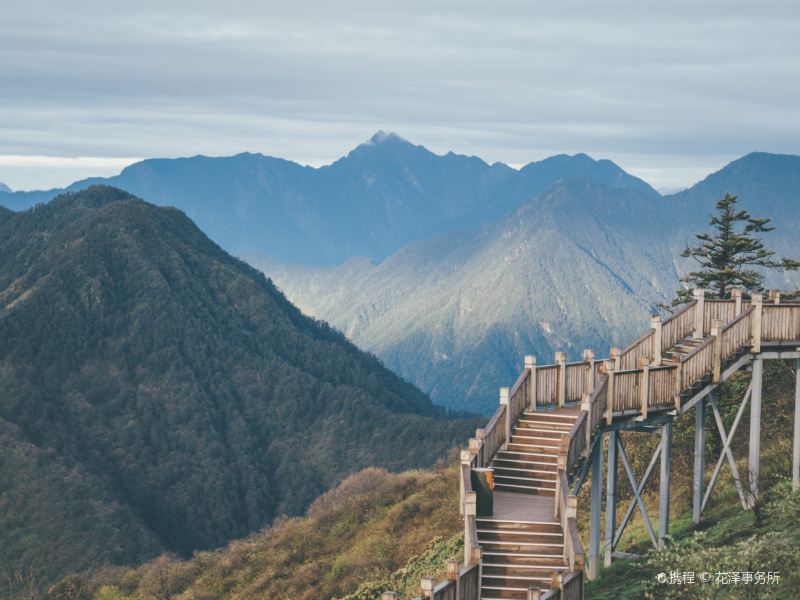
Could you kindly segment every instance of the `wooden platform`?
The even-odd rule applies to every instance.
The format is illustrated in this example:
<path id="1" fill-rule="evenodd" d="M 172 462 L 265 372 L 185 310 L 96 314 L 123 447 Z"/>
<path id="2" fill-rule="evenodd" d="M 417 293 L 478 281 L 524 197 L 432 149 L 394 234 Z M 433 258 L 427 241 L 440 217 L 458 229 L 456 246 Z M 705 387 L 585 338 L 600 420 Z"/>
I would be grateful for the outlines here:
<path id="1" fill-rule="evenodd" d="M 505 520 L 519 522 L 557 523 L 554 517 L 554 497 L 550 496 L 498 491 L 494 493 L 494 510 L 492 520 Z"/>

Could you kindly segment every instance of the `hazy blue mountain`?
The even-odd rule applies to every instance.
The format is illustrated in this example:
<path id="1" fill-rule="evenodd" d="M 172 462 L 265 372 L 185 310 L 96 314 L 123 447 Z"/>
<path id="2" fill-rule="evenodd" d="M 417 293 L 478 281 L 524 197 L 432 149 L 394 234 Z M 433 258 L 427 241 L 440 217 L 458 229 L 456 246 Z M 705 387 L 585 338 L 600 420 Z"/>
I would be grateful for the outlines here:
<path id="1" fill-rule="evenodd" d="M 409 245 L 378 264 L 361 259 L 328 269 L 275 264 L 253 257 L 251 262 L 265 269 L 292 300 L 307 313 L 331 322 L 359 345 L 378 354 L 390 367 L 415 383 L 443 405 L 488 411 L 496 404 L 496 387 L 509 384 L 517 373 L 522 354 L 532 352 L 550 363 L 554 350 L 567 350 L 576 359 L 584 346 L 606 354 L 610 345 L 627 343 L 646 326 L 648 307 L 672 298 L 680 274 L 689 265 L 676 257 L 697 232 L 706 229 L 715 202 L 727 192 L 739 194 L 743 206 L 756 216 L 773 217 L 777 229 L 763 239 L 786 256 L 800 257 L 800 204 L 796 201 L 800 184 L 800 157 L 753 153 L 738 160 L 689 189 L 674 196 L 653 200 L 648 189 L 616 189 L 586 180 L 565 180 L 520 206 L 496 224 L 477 230 L 450 234 Z M 791 289 L 800 286 L 798 273 L 772 275 L 770 285 Z"/>
<path id="2" fill-rule="evenodd" d="M 436 155 L 395 135 L 380 132 L 332 164 L 317 169 L 254 153 L 221 158 L 198 157 L 174 159 L 151 159 L 129 166 L 116 177 L 88 179 L 71 185 L 67 191 L 75 191 L 97 183 L 111 184 L 159 204 L 174 206 L 186 212 L 210 237 L 235 254 L 262 254 L 283 262 L 332 265 L 360 255 L 379 261 L 410 242 L 452 231 L 474 228 L 499 219 L 520 204 L 564 177 L 584 176 L 613 187 L 636 188 L 658 199 L 658 194 L 644 182 L 628 174 L 608 160 L 596 161 L 585 155 L 561 155 L 530 164 L 518 171 L 500 163 L 490 165 L 478 158 L 454 154 Z M 19 210 L 50 199 L 62 190 L 38 192 L 0 193 L 0 205 Z"/>
<path id="3" fill-rule="evenodd" d="M 4 183 L 0 181 L 0 192 L 12 192 L 11 188 L 7 185 Z"/>
<path id="4" fill-rule="evenodd" d="M 301 309 L 342 329 L 356 344 L 379 355 L 388 366 L 428 392 L 443 405 L 487 412 L 497 403 L 497 386 L 510 384 L 519 372 L 521 356 L 534 350 L 542 362 L 551 362 L 554 350 L 565 350 L 576 358 L 585 346 L 605 353 L 609 345 L 636 336 L 647 320 L 649 305 L 668 298 L 675 287 L 676 273 L 666 242 L 669 225 L 648 192 L 637 188 L 613 189 L 586 179 L 564 180 L 511 212 L 498 223 L 470 232 L 452 233 L 409 245 L 378 265 L 360 258 L 334 268 L 283 266 L 253 259 Z"/>
<path id="5" fill-rule="evenodd" d="M 225 253 L 178 210 L 152 206 L 119 189 L 95 186 L 28 211 L 7 213 L 0 222 L 0 571 L 33 570 L 41 583 L 67 571 L 142 561 L 163 550 L 188 554 L 197 549 L 214 547 L 267 525 L 275 516 L 301 514 L 316 497 L 350 473 L 370 465 L 399 470 L 429 465 L 465 440 L 477 421 L 448 418 L 429 398 L 326 325 L 301 315 L 262 273 Z"/>

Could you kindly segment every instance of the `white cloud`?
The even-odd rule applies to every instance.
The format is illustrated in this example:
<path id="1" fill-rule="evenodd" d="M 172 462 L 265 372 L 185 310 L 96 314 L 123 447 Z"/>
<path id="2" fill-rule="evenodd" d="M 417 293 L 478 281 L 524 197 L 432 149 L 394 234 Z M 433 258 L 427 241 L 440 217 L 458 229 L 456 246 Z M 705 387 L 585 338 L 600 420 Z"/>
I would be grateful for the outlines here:
<path id="1" fill-rule="evenodd" d="M 126 3 L 31 1 L 0 4 L 0 154 L 50 156 L 169 156 L 259 151 L 313 164 L 328 163 L 379 129 L 391 130 L 442 153 L 450 149 L 494 160 L 522 164 L 557 152 L 586 152 L 596 157 L 624 156 L 655 180 L 670 181 L 695 177 L 697 170 L 716 165 L 719 156 L 736 156 L 757 150 L 800 154 L 800 3 L 784 1 L 743 2 L 587 2 L 551 3 L 512 1 L 496 4 L 467 0 L 438 2 L 343 0 L 337 3 L 232 1 L 222 4 L 208 0 Z M 13 166 L 0 169 L 0 179 L 14 177 Z M 50 171 L 42 170 L 41 185 L 51 185 Z M 664 168 L 639 156 L 663 158 Z"/>

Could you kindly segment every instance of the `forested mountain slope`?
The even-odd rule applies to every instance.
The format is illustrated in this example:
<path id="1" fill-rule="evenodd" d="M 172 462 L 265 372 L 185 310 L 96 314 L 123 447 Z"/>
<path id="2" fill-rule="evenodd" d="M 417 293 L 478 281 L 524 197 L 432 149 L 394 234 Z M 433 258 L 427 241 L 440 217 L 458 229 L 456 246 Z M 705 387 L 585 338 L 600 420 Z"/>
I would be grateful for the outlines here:
<path id="1" fill-rule="evenodd" d="M 577 357 L 585 346 L 604 350 L 611 339 L 620 343 L 636 337 L 646 325 L 649 303 L 667 298 L 674 289 L 675 271 L 664 231 L 667 227 L 650 195 L 635 189 L 612 189 L 587 179 L 564 180 L 515 210 L 497 224 L 474 231 L 446 235 L 410 245 L 378 265 L 359 259 L 331 269 L 275 265 L 252 258 L 253 263 L 264 268 L 302 310 L 333 323 L 361 346 L 380 355 L 389 366 L 430 393 L 442 405 L 490 412 L 497 403 L 497 386 L 513 384 L 524 354 L 536 351 L 542 361 L 551 361 L 554 350 L 566 350 Z"/>
<path id="2" fill-rule="evenodd" d="M 649 307 L 671 301 L 681 273 L 690 265 L 677 257 L 696 232 L 705 230 L 715 202 L 728 191 L 740 196 L 740 204 L 755 216 L 772 217 L 776 230 L 763 236 L 767 245 L 788 256 L 800 257 L 800 202 L 800 157 L 757 153 L 743 157 L 678 195 L 655 199 L 647 192 L 632 188 L 614 188 L 586 179 L 564 179 L 514 210 L 498 223 L 474 230 L 446 235 L 409 245 L 378 264 L 361 259 L 328 269 L 278 264 L 254 255 L 247 260 L 264 269 L 301 309 L 340 328 L 361 347 L 376 353 L 394 370 L 415 383 L 441 405 L 491 412 L 496 403 L 497 387 L 514 382 L 523 354 L 536 354 L 542 362 L 552 362 L 554 350 L 566 350 L 577 360 L 583 347 L 606 355 L 610 346 L 624 344 L 636 337 L 646 326 Z M 798 273 L 777 273 L 770 275 L 769 286 L 792 289 L 800 286 Z"/>
<path id="3" fill-rule="evenodd" d="M 178 210 L 154 207 L 118 189 L 96 186 L 34 209 L 0 217 L 0 505 L 0 563 L 5 571 L 33 568 L 44 580 L 70 569 L 141 560 L 165 549 L 182 553 L 218 545 L 262 527 L 278 515 L 302 513 L 313 499 L 352 471 L 371 465 L 394 469 L 427 465 L 464 440 L 476 422 L 448 419 L 428 398 L 326 325 L 303 316 L 261 273 L 225 253 Z"/>

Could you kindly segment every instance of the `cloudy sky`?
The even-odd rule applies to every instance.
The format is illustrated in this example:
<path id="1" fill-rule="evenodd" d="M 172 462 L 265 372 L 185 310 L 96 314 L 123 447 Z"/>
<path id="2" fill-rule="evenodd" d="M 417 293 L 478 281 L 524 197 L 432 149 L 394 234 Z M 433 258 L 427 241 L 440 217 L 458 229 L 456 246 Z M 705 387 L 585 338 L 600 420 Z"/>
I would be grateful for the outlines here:
<path id="1" fill-rule="evenodd" d="M 382 128 L 439 152 L 454 151 L 518 165 L 556 153 L 586 152 L 597 158 L 609 158 L 663 190 L 688 185 L 736 157 L 754 150 L 800 153 L 800 2 L 792 1 L 607 2 L 340 0 L 336 2 L 168 0 L 131 2 L 74 0 L 63 2 L 29 0 L 0 3 L 0 179 L 16 189 L 53 187 L 90 175 L 109 175 L 141 157 L 260 152 L 315 165 L 331 162 Z"/>

